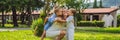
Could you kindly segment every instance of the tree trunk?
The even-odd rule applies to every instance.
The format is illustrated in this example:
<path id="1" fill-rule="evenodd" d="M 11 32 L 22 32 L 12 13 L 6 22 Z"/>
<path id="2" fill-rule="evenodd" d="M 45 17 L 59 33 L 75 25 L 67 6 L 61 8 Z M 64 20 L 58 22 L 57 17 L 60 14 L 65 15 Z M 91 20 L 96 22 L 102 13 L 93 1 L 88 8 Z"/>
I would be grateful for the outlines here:
<path id="1" fill-rule="evenodd" d="M 23 12 L 22 11 L 20 16 L 21 22 L 21 24 L 24 24 L 25 23 L 24 19 L 25 21 L 25 15 L 27 15 Z"/>
<path id="2" fill-rule="evenodd" d="M 13 20 L 14 27 L 18 27 L 17 18 L 16 10 L 15 6 L 12 6 L 12 10 Z"/>
<path id="3" fill-rule="evenodd" d="M 21 8 L 21 13 L 20 17 L 21 21 L 21 24 L 25 24 L 25 19 L 26 13 L 24 11 L 24 7 Z"/>
<path id="4" fill-rule="evenodd" d="M 27 9 L 28 15 L 27 13 L 28 16 L 27 17 L 28 21 L 28 25 L 29 27 L 32 23 L 31 11 L 31 7 L 29 5 Z"/>
<path id="5" fill-rule="evenodd" d="M 3 28 L 5 23 L 4 18 L 4 9 L 2 9 L 2 26 Z"/>

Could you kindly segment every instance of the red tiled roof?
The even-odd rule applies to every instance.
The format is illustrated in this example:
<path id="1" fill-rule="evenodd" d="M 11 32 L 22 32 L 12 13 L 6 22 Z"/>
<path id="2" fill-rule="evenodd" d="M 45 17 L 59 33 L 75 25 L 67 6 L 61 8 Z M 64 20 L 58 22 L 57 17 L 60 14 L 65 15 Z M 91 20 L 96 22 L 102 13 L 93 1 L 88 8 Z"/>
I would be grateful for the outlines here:
<path id="1" fill-rule="evenodd" d="M 116 8 L 95 8 L 93 9 L 86 9 L 81 13 L 90 14 L 96 14 L 94 13 L 99 14 L 104 14 L 113 12 L 119 10 Z"/>

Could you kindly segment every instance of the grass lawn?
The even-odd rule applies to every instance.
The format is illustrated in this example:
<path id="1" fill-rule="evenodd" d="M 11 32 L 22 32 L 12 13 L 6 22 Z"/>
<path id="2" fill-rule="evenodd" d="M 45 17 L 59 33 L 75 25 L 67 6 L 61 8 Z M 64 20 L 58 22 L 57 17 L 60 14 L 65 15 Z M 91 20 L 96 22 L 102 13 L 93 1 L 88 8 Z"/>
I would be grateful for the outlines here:
<path id="1" fill-rule="evenodd" d="M 79 28 L 81 29 L 76 29 L 75 32 L 75 40 L 120 40 L 120 28 Z M 12 32 L 8 31 L 4 32 L 0 32 L 0 40 L 39 40 L 40 38 L 39 37 L 35 37 L 32 32 L 31 30 L 17 30 L 19 31 L 14 31 Z M 45 40 L 49 40 L 51 39 L 47 39 Z"/>

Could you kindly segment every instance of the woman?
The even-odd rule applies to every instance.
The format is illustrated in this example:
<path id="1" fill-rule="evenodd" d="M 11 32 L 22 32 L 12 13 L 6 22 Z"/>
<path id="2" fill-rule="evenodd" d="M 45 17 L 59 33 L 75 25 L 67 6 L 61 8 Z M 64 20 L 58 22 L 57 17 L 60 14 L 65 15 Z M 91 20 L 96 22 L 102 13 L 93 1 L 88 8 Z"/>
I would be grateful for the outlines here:
<path id="1" fill-rule="evenodd" d="M 63 22 L 64 20 L 62 19 L 62 15 L 63 9 L 61 8 L 56 8 L 55 12 L 57 17 L 55 19 L 53 24 L 46 32 L 46 37 L 51 37 L 55 38 L 56 36 L 56 40 L 60 40 L 64 38 L 62 37 L 64 37 L 66 33 L 65 28 L 65 22 Z M 61 22 L 61 21 L 62 21 L 62 22 Z"/>

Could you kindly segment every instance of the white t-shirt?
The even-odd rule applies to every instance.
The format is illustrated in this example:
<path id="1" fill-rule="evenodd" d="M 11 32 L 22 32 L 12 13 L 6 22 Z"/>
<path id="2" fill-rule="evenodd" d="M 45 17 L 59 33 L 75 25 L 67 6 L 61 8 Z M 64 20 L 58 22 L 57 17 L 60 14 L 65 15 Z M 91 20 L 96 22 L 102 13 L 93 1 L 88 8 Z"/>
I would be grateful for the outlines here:
<path id="1" fill-rule="evenodd" d="M 70 16 L 66 19 L 67 23 L 67 27 L 70 28 L 74 28 L 74 22 L 73 24 L 74 18 L 73 16 Z"/>

